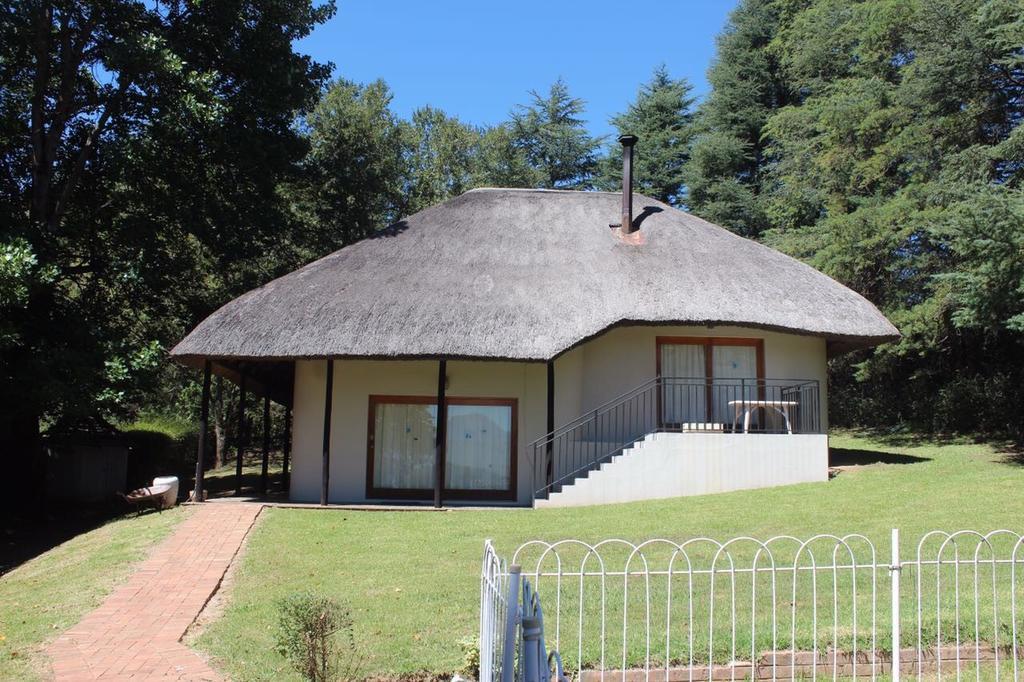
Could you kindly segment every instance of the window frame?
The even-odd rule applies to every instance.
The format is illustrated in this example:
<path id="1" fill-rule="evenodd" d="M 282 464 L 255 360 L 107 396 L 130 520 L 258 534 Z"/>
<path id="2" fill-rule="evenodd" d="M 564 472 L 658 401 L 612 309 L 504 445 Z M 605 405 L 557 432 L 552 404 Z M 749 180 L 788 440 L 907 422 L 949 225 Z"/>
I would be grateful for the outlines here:
<path id="1" fill-rule="evenodd" d="M 480 500 L 517 501 L 518 451 L 518 399 L 512 398 L 458 396 L 445 398 L 445 406 L 457 405 L 480 406 L 503 406 L 510 407 L 509 488 L 503 490 L 485 489 L 459 489 L 443 488 L 443 496 L 448 500 Z M 437 405 L 437 396 L 407 395 L 370 395 L 368 403 L 367 432 L 366 499 L 432 500 L 434 489 L 378 488 L 374 486 L 374 450 L 376 407 L 381 404 L 402 404 Z M 442 471 L 446 471 L 446 457 L 447 443 L 442 450 Z"/>

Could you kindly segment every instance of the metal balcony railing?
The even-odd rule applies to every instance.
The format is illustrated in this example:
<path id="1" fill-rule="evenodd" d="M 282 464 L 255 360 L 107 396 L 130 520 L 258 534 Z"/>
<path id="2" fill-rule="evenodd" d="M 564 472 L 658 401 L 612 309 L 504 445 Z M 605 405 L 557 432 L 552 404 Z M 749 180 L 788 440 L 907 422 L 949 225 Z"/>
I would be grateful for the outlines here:
<path id="1" fill-rule="evenodd" d="M 819 385 L 818 380 L 742 379 L 720 379 L 657 377 L 600 406 L 528 445 L 532 465 L 535 497 L 543 497 L 593 470 L 627 447 L 653 433 L 662 432 L 697 433 L 761 433 L 790 434 L 822 432 Z"/>

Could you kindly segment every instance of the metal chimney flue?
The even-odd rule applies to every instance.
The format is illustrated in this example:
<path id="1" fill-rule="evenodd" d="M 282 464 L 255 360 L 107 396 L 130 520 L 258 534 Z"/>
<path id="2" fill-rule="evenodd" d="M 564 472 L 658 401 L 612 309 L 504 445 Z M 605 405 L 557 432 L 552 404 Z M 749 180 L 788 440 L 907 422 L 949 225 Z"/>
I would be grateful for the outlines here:
<path id="1" fill-rule="evenodd" d="M 623 178 L 622 183 L 621 234 L 628 235 L 634 231 L 633 220 L 633 158 L 634 146 L 638 140 L 638 136 L 626 134 L 619 137 L 618 141 L 623 145 Z"/>

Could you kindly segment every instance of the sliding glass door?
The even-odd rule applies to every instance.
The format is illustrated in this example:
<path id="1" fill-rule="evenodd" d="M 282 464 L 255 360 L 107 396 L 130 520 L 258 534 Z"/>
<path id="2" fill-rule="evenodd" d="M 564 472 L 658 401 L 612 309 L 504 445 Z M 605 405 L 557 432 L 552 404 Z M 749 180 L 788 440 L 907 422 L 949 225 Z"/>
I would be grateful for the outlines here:
<path id="1" fill-rule="evenodd" d="M 447 414 L 444 483 L 446 496 L 465 499 L 515 498 L 516 401 L 509 399 L 450 398 L 445 401 Z M 403 397 L 370 396 L 367 497 L 429 497 L 433 489 L 436 457 L 437 409 L 434 399 L 419 396 Z"/>
<path id="2" fill-rule="evenodd" d="M 445 487 L 450 490 L 471 490 L 504 491 L 509 490 L 511 482 L 512 438 L 512 406 L 507 404 L 482 405 L 478 404 L 452 404 L 448 406 L 447 446 L 445 456 Z"/>
<path id="3" fill-rule="evenodd" d="M 376 404 L 373 416 L 374 430 L 371 436 L 371 445 L 373 453 L 373 487 L 378 489 L 409 490 L 432 489 L 435 464 L 436 420 L 437 410 L 434 404 L 400 402 L 381 402 Z"/>
<path id="4" fill-rule="evenodd" d="M 763 380 L 763 342 L 759 339 L 657 337 L 657 357 L 658 373 L 664 380 L 661 395 L 661 418 L 663 426 L 688 430 L 717 429 L 732 423 L 737 401 L 758 399 L 758 380 Z"/>
<path id="5" fill-rule="evenodd" d="M 750 345 L 716 345 L 712 346 L 712 369 L 711 374 L 712 396 L 711 400 L 713 419 L 716 423 L 732 424 L 735 419 L 735 402 L 741 400 L 756 400 L 758 394 L 757 381 L 757 348 Z M 756 410 L 753 417 L 756 422 Z"/>

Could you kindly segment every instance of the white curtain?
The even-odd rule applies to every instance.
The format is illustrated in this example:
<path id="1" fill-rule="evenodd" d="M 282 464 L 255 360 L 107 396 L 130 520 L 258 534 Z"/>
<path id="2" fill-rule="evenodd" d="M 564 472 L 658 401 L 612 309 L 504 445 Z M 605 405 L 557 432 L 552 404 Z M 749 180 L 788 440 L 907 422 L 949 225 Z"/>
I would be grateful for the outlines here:
<path id="1" fill-rule="evenodd" d="M 374 487 L 397 489 L 433 489 L 436 431 L 436 406 L 424 404 L 402 404 L 380 403 L 375 408 L 374 463 Z"/>
<path id="2" fill-rule="evenodd" d="M 662 391 L 663 423 L 670 424 L 702 423 L 706 422 L 706 399 L 705 378 L 706 374 L 705 355 L 705 346 L 697 344 L 662 344 L 661 349 L 661 376 L 669 380 L 665 381 Z M 689 379 L 689 381 L 671 381 L 674 379 Z"/>
<path id="3" fill-rule="evenodd" d="M 448 405 L 447 410 L 448 416 L 445 484 L 448 489 L 506 490 L 510 488 L 511 436 L 511 407 L 506 405 Z"/>
<path id="4" fill-rule="evenodd" d="M 757 352 L 755 346 L 717 345 L 712 348 L 713 401 L 714 418 L 715 422 L 732 423 L 735 415 L 735 410 L 727 404 L 731 401 L 742 400 L 753 400 L 757 398 Z"/>

